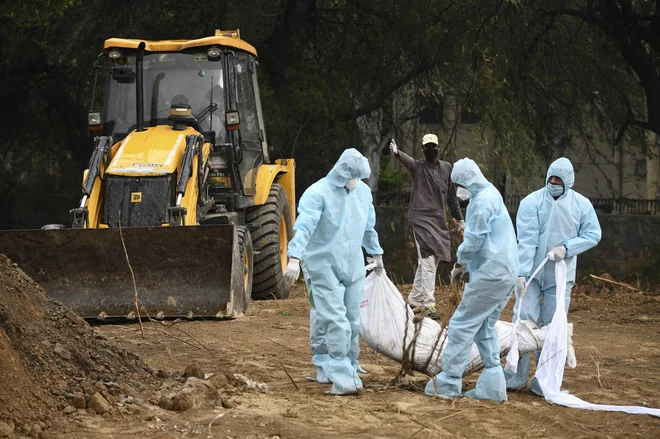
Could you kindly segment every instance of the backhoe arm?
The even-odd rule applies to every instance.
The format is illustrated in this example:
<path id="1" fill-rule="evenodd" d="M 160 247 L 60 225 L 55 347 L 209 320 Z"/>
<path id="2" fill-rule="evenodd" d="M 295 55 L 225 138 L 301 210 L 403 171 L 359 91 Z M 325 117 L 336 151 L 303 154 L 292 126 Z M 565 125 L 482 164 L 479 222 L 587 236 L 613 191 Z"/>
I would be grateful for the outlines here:
<path id="1" fill-rule="evenodd" d="M 188 182 L 193 172 L 193 161 L 194 157 L 199 151 L 199 136 L 195 135 L 188 135 L 186 138 L 186 146 L 183 157 L 181 171 L 177 184 L 177 192 L 176 205 L 169 208 L 169 213 L 170 225 L 185 225 L 185 217 L 187 213 L 187 209 L 181 206 L 181 202 L 185 194 Z"/>
<path id="2" fill-rule="evenodd" d="M 86 203 L 92 191 L 96 178 L 101 176 L 101 165 L 106 166 L 107 164 L 109 151 L 112 144 L 112 137 L 108 136 L 101 136 L 95 138 L 96 145 L 88 166 L 88 171 L 82 188 L 83 192 L 83 196 L 79 207 L 71 210 L 70 213 L 73 217 L 72 228 L 81 228 L 88 227 L 89 212 Z"/>

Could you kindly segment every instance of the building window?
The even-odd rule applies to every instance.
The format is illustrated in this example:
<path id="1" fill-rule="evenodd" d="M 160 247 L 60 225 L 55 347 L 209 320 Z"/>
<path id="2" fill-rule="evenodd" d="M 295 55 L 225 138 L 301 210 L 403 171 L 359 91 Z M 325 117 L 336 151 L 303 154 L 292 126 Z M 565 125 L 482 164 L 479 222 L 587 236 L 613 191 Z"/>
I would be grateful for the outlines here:
<path id="1" fill-rule="evenodd" d="M 464 124 L 474 124 L 478 123 L 479 119 L 479 118 L 468 110 L 465 107 L 461 113 L 461 123 Z"/>
<path id="2" fill-rule="evenodd" d="M 646 168 L 647 162 L 646 164 L 646 159 L 637 159 L 635 162 L 635 177 L 641 178 L 645 178 L 646 176 Z"/>
<path id="3" fill-rule="evenodd" d="M 419 120 L 420 124 L 438 125 L 442 124 L 442 106 L 435 104 L 433 105 L 427 105 L 423 107 L 419 114 Z"/>

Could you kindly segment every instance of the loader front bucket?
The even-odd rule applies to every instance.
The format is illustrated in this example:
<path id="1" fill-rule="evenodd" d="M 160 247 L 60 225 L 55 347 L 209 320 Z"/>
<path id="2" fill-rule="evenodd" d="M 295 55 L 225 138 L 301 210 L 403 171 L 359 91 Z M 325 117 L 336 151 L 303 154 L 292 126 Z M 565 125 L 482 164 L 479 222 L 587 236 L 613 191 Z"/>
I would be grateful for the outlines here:
<path id="1" fill-rule="evenodd" d="M 108 317 L 135 318 L 136 289 L 140 316 L 153 318 L 202 316 L 217 317 L 236 317 L 245 309 L 244 270 L 239 255 L 236 230 L 232 224 L 206 226 L 122 228 L 94 229 L 32 230 L 0 231 L 0 250 L 43 287 L 47 294 L 86 318 L 104 318 Z"/>

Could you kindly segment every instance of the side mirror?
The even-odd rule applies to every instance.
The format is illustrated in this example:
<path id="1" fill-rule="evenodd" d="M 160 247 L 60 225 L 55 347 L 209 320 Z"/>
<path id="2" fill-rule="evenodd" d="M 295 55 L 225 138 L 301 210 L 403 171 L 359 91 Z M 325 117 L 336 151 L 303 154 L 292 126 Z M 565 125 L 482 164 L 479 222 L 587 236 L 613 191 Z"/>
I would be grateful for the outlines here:
<path id="1" fill-rule="evenodd" d="M 102 130 L 102 122 L 101 115 L 100 111 L 96 110 L 88 111 L 88 130 L 96 132 Z"/>
<path id="2" fill-rule="evenodd" d="M 226 112 L 226 124 L 227 130 L 231 131 L 240 129 L 240 115 L 238 111 L 230 111 Z"/>

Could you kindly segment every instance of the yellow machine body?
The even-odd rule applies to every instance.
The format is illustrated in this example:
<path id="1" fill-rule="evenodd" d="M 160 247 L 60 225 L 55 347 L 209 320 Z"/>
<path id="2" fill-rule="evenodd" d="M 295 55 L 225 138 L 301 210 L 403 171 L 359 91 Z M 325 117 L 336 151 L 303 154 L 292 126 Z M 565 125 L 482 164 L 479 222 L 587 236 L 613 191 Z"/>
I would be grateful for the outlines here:
<path id="1" fill-rule="evenodd" d="M 198 316 L 237 317 L 246 309 L 249 298 L 287 298 L 290 289 L 283 277 L 295 213 L 295 163 L 293 159 L 269 160 L 256 77 L 256 49 L 239 38 L 239 31 L 217 31 L 214 36 L 199 39 L 154 41 L 113 38 L 105 42 L 103 58 L 108 67 L 105 116 L 102 136 L 97 137 L 90 165 L 83 173 L 83 195 L 80 205 L 72 210 L 73 230 L 31 230 L 2 232 L 0 250 L 17 262 L 44 287 L 47 293 L 87 318 L 134 317 L 139 313 L 153 317 Z M 137 123 L 122 132 L 119 120 L 129 118 L 137 113 Z M 153 73 L 144 89 L 144 62 Z M 135 99 L 135 95 L 149 98 L 149 105 Z M 180 95 L 172 97 L 171 87 L 175 87 Z M 141 111 L 151 114 L 140 120 Z M 208 82 L 210 91 L 199 87 Z"/>

